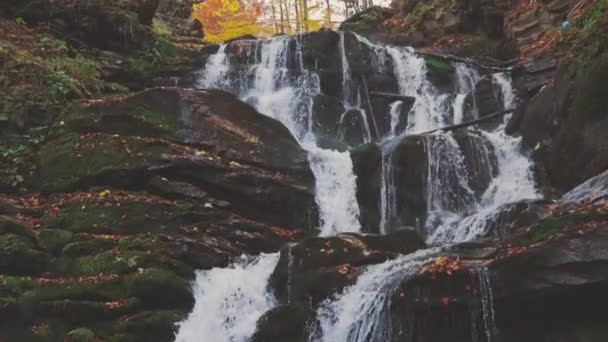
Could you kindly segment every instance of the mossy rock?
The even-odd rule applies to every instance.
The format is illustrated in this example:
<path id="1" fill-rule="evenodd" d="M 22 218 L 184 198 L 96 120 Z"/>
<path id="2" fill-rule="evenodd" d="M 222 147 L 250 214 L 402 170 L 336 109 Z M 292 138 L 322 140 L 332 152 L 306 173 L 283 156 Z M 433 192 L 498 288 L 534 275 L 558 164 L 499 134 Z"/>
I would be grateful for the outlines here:
<path id="1" fill-rule="evenodd" d="M 176 327 L 175 323 L 183 317 L 183 312 L 172 310 L 159 310 L 155 311 L 146 311 L 138 313 L 125 319 L 119 320 L 115 325 L 115 333 L 122 334 L 132 335 L 136 337 L 136 341 L 168 341 L 173 339 Z"/>
<path id="2" fill-rule="evenodd" d="M 272 342 L 276 341 L 289 342 L 307 342 L 310 334 L 311 327 L 310 323 L 314 318 L 315 315 L 314 310 L 307 305 L 297 304 L 290 304 L 276 307 L 265 313 L 257 322 L 257 330 L 252 338 L 252 342 Z"/>
<path id="3" fill-rule="evenodd" d="M 66 336 L 65 342 L 94 342 L 95 340 L 95 333 L 91 330 L 88 328 L 76 328 L 78 329 L 71 330 Z"/>
<path id="4" fill-rule="evenodd" d="M 527 245 L 536 243 L 544 240 L 557 233 L 569 228 L 573 228 L 589 222 L 602 222 L 608 219 L 608 214 L 594 210 L 587 212 L 577 212 L 551 216 L 544 218 L 537 224 L 530 228 L 522 235 L 515 235 L 513 243 L 519 245 Z"/>
<path id="5" fill-rule="evenodd" d="M 37 287 L 37 285 L 34 281 L 27 277 L 11 276 L 0 275 L 0 298 L 7 300 L 14 300 L 22 295 L 26 292 Z"/>
<path id="6" fill-rule="evenodd" d="M 10 234 L 0 235 L 0 273 L 21 275 L 26 274 L 37 274 L 43 272 L 47 265 L 48 256 L 36 248 L 34 244 L 29 238 L 19 235 Z"/>
<path id="7" fill-rule="evenodd" d="M 38 232 L 39 239 L 43 247 L 52 254 L 56 254 L 62 250 L 71 240 L 73 236 L 72 232 L 62 229 L 40 229 Z"/>
<path id="8" fill-rule="evenodd" d="M 127 298 L 127 290 L 122 279 L 118 277 L 112 278 L 100 278 L 95 280 L 75 279 L 66 279 L 62 282 L 46 283 L 37 284 L 37 283 L 22 292 L 19 298 L 19 304 L 25 307 L 31 306 L 43 302 L 48 302 L 65 300 L 84 301 L 110 302 Z"/>
<path id="9" fill-rule="evenodd" d="M 141 175 L 149 166 L 159 164 L 162 156 L 170 152 L 167 144 L 157 141 L 151 142 L 129 137 L 124 137 L 102 134 L 85 135 L 67 134 L 49 142 L 39 151 L 40 164 L 39 175 L 39 186 L 43 191 L 54 192 L 69 191 L 81 186 L 105 183 L 131 186 L 139 181 L 143 181 Z"/>
<path id="10" fill-rule="evenodd" d="M 64 255 L 75 257 L 97 254 L 115 247 L 117 243 L 111 240 L 107 239 L 101 239 L 93 238 L 88 240 L 82 241 L 78 241 L 70 243 L 63 248 L 61 252 Z"/>
<path id="11" fill-rule="evenodd" d="M 12 234 L 21 236 L 29 238 L 31 241 L 36 242 L 37 238 L 36 234 L 32 228 L 29 225 L 7 216 L 0 216 L 0 235 L 5 234 Z"/>
<path id="12" fill-rule="evenodd" d="M 370 8 L 360 12 L 347 19 L 340 25 L 339 30 L 344 31 L 351 31 L 359 33 L 374 33 L 378 32 L 385 20 L 386 20 L 395 14 L 395 12 L 389 9 L 378 6 L 374 6 Z"/>
<path id="13" fill-rule="evenodd" d="M 138 136 L 161 137 L 169 139 L 175 139 L 180 126 L 179 118 L 180 114 L 177 110 L 169 105 L 179 102 L 178 98 L 168 100 L 166 96 L 159 99 L 147 98 L 140 101 L 124 101 L 120 102 L 109 101 L 107 105 L 103 103 L 92 106 L 87 103 L 78 103 L 70 107 L 57 125 L 52 127 L 52 134 L 64 132 L 90 133 L 97 132 L 109 134 L 118 134 L 122 136 Z M 176 97 L 177 93 L 166 93 L 170 97 Z"/>
<path id="14" fill-rule="evenodd" d="M 90 276 L 100 274 L 125 274 L 136 271 L 140 269 L 152 267 L 159 268 L 165 268 L 174 270 L 183 276 L 189 276 L 193 274 L 193 269 L 187 265 L 177 260 L 156 251 L 118 250 L 115 249 L 95 255 L 80 257 L 76 259 L 74 268 L 72 272 L 75 275 Z"/>
<path id="15" fill-rule="evenodd" d="M 197 222 L 199 211 L 185 205 L 178 205 L 167 202 L 150 202 L 134 200 L 125 200 L 118 203 L 112 202 L 95 202 L 81 201 L 64 204 L 56 215 L 50 215 L 43 217 L 42 226 L 48 228 L 62 228 L 75 233 L 94 233 L 101 234 L 105 233 L 125 235 L 143 233 L 157 233 L 171 229 L 176 229 L 183 223 Z M 205 216 L 201 212 L 201 221 Z"/>
<path id="16" fill-rule="evenodd" d="M 193 304 L 193 296 L 191 291 L 189 282 L 169 270 L 153 268 L 145 270 L 141 273 L 137 273 L 129 277 L 127 281 L 129 288 L 129 295 L 141 299 L 144 307 L 155 308 L 183 308 L 189 310 Z M 168 296 L 158 295 L 164 293 L 172 295 Z"/>

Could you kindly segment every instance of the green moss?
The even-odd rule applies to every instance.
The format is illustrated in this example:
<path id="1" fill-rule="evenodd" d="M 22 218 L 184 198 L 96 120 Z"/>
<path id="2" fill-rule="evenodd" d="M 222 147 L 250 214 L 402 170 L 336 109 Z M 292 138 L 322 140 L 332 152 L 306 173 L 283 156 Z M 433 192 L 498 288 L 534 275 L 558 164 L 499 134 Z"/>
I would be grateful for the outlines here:
<path id="1" fill-rule="evenodd" d="M 32 289 L 36 287 L 36 283 L 29 278 L 10 276 L 6 276 L 0 275 L 0 298 L 7 299 L 14 299 L 19 297 L 27 291 Z"/>
<path id="2" fill-rule="evenodd" d="M 92 256 L 87 256 L 81 257 L 76 259 L 77 269 L 77 273 L 81 275 L 111 274 L 123 274 L 128 272 L 141 266 L 142 261 L 145 259 L 145 254 L 140 252 L 126 252 L 118 254 L 112 251 L 108 251 Z"/>
<path id="3" fill-rule="evenodd" d="M 118 321 L 115 327 L 116 332 L 136 335 L 142 340 L 147 337 L 152 338 L 159 341 L 172 338 L 175 328 L 175 324 L 182 316 L 181 312 L 173 310 L 159 310 L 155 311 L 144 311 L 132 316 L 127 320 Z"/>
<path id="4" fill-rule="evenodd" d="M 157 128 L 159 135 L 164 136 L 171 138 L 174 138 L 176 132 L 179 128 L 177 119 L 173 113 L 168 113 L 156 110 L 152 108 L 145 106 L 140 106 L 136 111 L 135 116 L 139 119 L 144 123 L 148 124 L 152 128 Z"/>
<path id="5" fill-rule="evenodd" d="M 156 268 L 152 268 L 129 276 L 126 280 L 129 291 L 129 295 L 139 298 L 146 303 L 153 303 L 154 307 L 159 308 L 178 308 L 180 307 L 189 308 L 192 303 L 193 299 L 188 281 L 180 277 L 176 274 L 166 269 Z M 170 298 L 160 297 L 158 293 L 171 293 Z"/>
<path id="6" fill-rule="evenodd" d="M 606 215 L 594 211 L 586 213 L 573 213 L 556 216 L 550 216 L 542 220 L 537 224 L 531 228 L 529 232 L 524 235 L 517 238 L 514 243 L 518 245 L 527 245 L 536 243 L 542 241 L 555 234 L 567 228 L 572 228 L 584 223 L 606 219 Z"/>
<path id="7" fill-rule="evenodd" d="M 132 201 L 123 201 L 119 205 L 106 205 L 93 202 L 77 202 L 64 205 L 56 216 L 48 216 L 43 218 L 42 224 L 46 227 L 63 227 L 67 230 L 74 232 L 108 233 L 119 234 L 129 234 L 153 232 L 159 232 L 173 221 L 176 216 L 187 213 L 179 207 L 167 204 Z"/>
<path id="8" fill-rule="evenodd" d="M 72 330 L 67 334 L 67 338 L 66 341 L 73 342 L 94 342 L 95 340 L 95 333 L 91 330 L 87 328 L 78 328 L 73 330 Z"/>
<path id="9" fill-rule="evenodd" d="M 108 301 L 121 300 L 127 298 L 127 289 L 124 283 L 121 279 L 89 280 L 71 280 L 69 279 L 62 283 L 35 284 L 37 285 L 23 292 L 21 296 L 17 300 L 22 304 L 27 305 L 39 303 L 45 301 L 49 301 L 64 300 L 68 299 L 73 300 L 85 300 L 105 302 Z"/>
<path id="10" fill-rule="evenodd" d="M 430 56 L 424 56 L 425 62 L 427 66 L 428 67 L 433 69 L 444 70 L 442 71 L 451 70 L 452 68 L 450 62 L 444 59 L 436 57 Z"/>
<path id="11" fill-rule="evenodd" d="M 41 187 L 44 191 L 57 192 L 70 190 L 85 182 L 94 182 L 96 178 L 110 172 L 122 172 L 121 176 L 115 179 L 118 183 L 123 182 L 129 183 L 129 179 L 124 177 L 128 172 L 140 169 L 149 163 L 160 159 L 161 155 L 169 152 L 168 146 L 159 142 L 145 142 L 132 137 L 114 137 L 110 135 L 100 134 L 95 136 L 83 137 L 77 134 L 67 134 L 46 144 L 39 152 Z"/>

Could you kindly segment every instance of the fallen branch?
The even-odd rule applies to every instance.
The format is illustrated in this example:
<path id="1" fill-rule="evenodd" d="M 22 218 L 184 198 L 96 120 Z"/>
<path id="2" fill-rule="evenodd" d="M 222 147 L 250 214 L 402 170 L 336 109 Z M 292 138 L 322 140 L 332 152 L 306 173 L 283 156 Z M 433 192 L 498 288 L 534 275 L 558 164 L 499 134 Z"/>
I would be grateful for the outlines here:
<path id="1" fill-rule="evenodd" d="M 372 96 L 382 97 L 390 99 L 399 100 L 404 102 L 404 104 L 409 105 L 415 102 L 415 98 L 414 97 L 397 94 L 382 92 L 371 91 L 370 94 Z"/>
<path id="2" fill-rule="evenodd" d="M 440 131 L 447 132 L 455 130 L 460 128 L 464 128 L 496 118 L 514 112 L 515 109 L 507 109 L 500 112 L 493 113 L 474 120 L 469 121 L 458 124 L 448 126 L 436 129 L 421 133 L 418 135 L 422 135 L 431 134 Z"/>

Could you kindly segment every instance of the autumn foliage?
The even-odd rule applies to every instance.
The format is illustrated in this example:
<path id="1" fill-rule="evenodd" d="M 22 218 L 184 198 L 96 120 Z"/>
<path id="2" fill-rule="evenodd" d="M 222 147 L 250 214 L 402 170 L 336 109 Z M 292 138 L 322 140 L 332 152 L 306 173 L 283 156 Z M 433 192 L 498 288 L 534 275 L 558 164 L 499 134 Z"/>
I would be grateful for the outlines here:
<path id="1" fill-rule="evenodd" d="M 242 0 L 208 0 L 193 6 L 193 16 L 203 24 L 206 41 L 216 43 L 222 42 L 229 39 L 249 34 L 254 35 L 261 33 L 263 29 L 258 23 L 258 19 L 262 13 L 262 5 L 255 0 L 248 0 L 245 2 Z"/>

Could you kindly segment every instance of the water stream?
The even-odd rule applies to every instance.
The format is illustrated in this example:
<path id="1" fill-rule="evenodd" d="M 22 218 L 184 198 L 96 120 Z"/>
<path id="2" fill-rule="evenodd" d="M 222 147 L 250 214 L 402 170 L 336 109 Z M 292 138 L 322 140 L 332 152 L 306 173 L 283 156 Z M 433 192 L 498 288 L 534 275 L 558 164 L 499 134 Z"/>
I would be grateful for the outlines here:
<path id="1" fill-rule="evenodd" d="M 256 107 L 258 111 L 282 122 L 309 153 L 309 161 L 316 180 L 316 203 L 320 212 L 319 235 L 326 236 L 362 230 L 359 221 L 360 211 L 356 196 L 356 179 L 350 153 L 320 148 L 312 128 L 313 98 L 321 93 L 320 78 L 315 70 L 307 70 L 302 61 L 301 41 L 296 37 L 278 37 L 267 40 L 234 42 L 232 46 L 222 45 L 217 53 L 210 57 L 197 83 L 197 88 L 211 88 L 229 91 Z M 458 133 L 437 133 L 421 137 L 426 155 L 425 195 L 426 211 L 423 229 L 428 242 L 436 245 L 477 239 L 486 233 L 487 226 L 502 205 L 524 199 L 539 197 L 532 177 L 530 160 L 520 152 L 520 140 L 505 133 L 506 118 L 493 129 L 466 129 Z M 460 63 L 454 65 L 456 94 L 441 93 L 429 79 L 426 61 L 410 48 L 375 45 L 363 38 L 355 35 L 359 43 L 369 47 L 374 67 L 380 70 L 390 65 L 401 94 L 417 99 L 407 115 L 407 123 L 401 123 L 402 101 L 393 102 L 387 109 L 389 127 L 378 143 L 382 153 L 379 202 L 380 232 L 385 234 L 401 226 L 397 200 L 399 192 L 408 189 L 396 189 L 394 151 L 404 137 L 464 121 L 471 113 L 466 113 L 465 100 L 480 79 L 479 71 L 472 66 Z M 277 263 L 277 255 L 261 257 L 247 264 L 240 261 L 226 269 L 217 269 L 198 273 L 195 287 L 196 303 L 194 311 L 180 326 L 177 342 L 201 341 L 197 337 L 205 336 L 205 340 L 243 342 L 255 331 L 255 319 L 275 304 L 268 294 L 265 282 Z M 391 328 L 386 317 L 391 294 L 401 280 L 414 275 L 418 266 L 429 261 L 439 249 L 429 249 L 366 268 L 355 284 L 322 305 L 316 312 L 321 325 L 313 337 L 314 341 L 335 342 L 377 342 L 390 340 Z M 353 109 L 358 111 L 364 124 L 364 142 L 370 142 L 371 134 L 358 83 L 350 67 L 344 32 L 339 34 L 337 50 L 340 55 L 342 104 L 346 110 L 341 117 Z M 472 142 L 476 165 L 492 177 L 482 190 L 472 189 L 473 176 L 467 168 L 467 157 L 459 139 Z M 491 74 L 506 108 L 512 107 L 516 100 L 509 73 Z M 480 282 L 485 300 L 492 302 L 491 283 L 486 275 L 480 273 Z M 483 312 L 483 324 L 493 324 L 494 311 Z M 230 48 L 238 47 L 239 63 L 229 52 Z M 246 278 L 247 289 L 240 288 L 239 277 Z M 475 104 L 471 115 L 479 116 Z M 242 305 L 245 310 L 233 310 Z"/>

